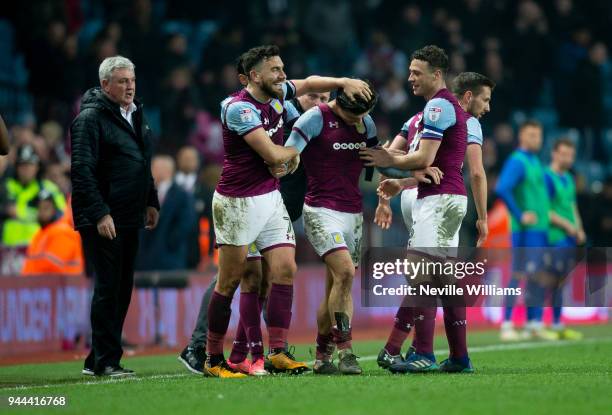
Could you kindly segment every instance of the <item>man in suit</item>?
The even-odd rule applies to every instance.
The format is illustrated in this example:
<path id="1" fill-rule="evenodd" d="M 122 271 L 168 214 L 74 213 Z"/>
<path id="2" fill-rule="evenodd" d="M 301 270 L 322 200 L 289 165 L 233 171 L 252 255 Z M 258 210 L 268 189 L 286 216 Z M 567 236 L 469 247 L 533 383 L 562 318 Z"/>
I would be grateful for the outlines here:
<path id="1" fill-rule="evenodd" d="M 159 220 L 157 228 L 150 232 L 141 232 L 140 247 L 136 269 L 141 270 L 182 270 L 187 268 L 187 257 L 189 240 L 185 237 L 191 229 L 195 219 L 195 211 L 193 197 L 184 190 L 173 180 L 175 167 L 174 160 L 169 156 L 161 155 L 153 157 L 152 164 L 152 174 L 158 191 L 158 195 L 161 207 Z"/>

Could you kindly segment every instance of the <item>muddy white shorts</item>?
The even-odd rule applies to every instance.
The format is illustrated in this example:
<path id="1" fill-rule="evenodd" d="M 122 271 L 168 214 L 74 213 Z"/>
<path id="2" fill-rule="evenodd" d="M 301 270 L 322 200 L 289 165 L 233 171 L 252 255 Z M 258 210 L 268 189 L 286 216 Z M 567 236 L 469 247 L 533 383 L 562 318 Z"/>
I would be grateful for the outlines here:
<path id="1" fill-rule="evenodd" d="M 347 213 L 321 207 L 311 207 L 305 203 L 303 211 L 303 218 L 304 228 L 307 238 L 319 256 L 323 258 L 328 254 L 337 250 L 343 249 L 348 250 L 355 266 L 358 266 L 361 255 L 361 245 L 363 218 L 362 213 Z"/>
<path id="2" fill-rule="evenodd" d="M 275 191 L 261 195 L 249 197 L 228 197 L 215 192 L 212 201 L 214 227 L 217 244 L 222 245 L 244 246 L 254 243 L 257 250 L 262 253 L 273 248 L 283 246 L 295 246 L 295 237 L 291 222 L 279 191 Z M 254 250 L 249 246 L 249 255 L 255 255 Z"/>
<path id="3" fill-rule="evenodd" d="M 459 244 L 459 231 L 467 209 L 467 197 L 462 195 L 447 194 L 429 196 L 416 200 L 412 214 L 413 218 L 413 228 L 412 235 L 409 242 L 409 246 L 415 248 L 424 247 L 447 248 L 456 248 Z"/>
<path id="4" fill-rule="evenodd" d="M 412 214 L 414 205 L 417 199 L 418 190 L 415 186 L 414 188 L 406 189 L 401 192 L 401 210 L 404 221 L 409 235 L 411 234 L 413 222 L 413 218 Z"/>

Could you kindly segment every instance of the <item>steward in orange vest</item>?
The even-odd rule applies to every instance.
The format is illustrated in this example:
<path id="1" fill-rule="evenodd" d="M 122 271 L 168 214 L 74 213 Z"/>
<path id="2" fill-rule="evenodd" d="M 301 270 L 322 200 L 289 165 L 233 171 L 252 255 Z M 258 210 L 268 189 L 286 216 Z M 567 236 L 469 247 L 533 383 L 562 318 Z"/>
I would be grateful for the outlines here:
<path id="1" fill-rule="evenodd" d="M 27 250 L 22 275 L 52 274 L 81 275 L 84 271 L 84 265 L 81 239 L 79 233 L 74 230 L 73 226 L 72 213 L 68 203 L 64 216 L 56 206 L 53 197 L 49 192 L 41 191 L 38 197 L 38 221 L 41 227 L 34 236 Z"/>

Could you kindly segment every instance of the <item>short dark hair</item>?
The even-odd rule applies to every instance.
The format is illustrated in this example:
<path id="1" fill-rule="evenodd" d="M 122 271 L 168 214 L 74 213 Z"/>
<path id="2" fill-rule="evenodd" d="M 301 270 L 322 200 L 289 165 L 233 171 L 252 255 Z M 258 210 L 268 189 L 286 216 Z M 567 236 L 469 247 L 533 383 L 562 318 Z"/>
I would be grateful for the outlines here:
<path id="1" fill-rule="evenodd" d="M 563 146 L 567 146 L 572 148 L 576 147 L 575 143 L 570 139 L 566 137 L 563 137 L 558 139 L 554 142 L 553 149 L 555 152 L 559 147 Z"/>
<path id="2" fill-rule="evenodd" d="M 242 56 L 243 58 L 242 54 L 236 61 L 235 64 L 238 75 L 247 75 L 245 70 L 244 68 Z"/>
<path id="3" fill-rule="evenodd" d="M 441 72 L 445 74 L 448 70 L 449 66 L 449 60 L 448 56 L 445 51 L 441 48 L 435 45 L 428 45 L 424 47 L 415 51 L 411 56 L 411 60 L 415 60 L 415 59 L 427 62 L 429 63 L 433 70 L 441 70 Z"/>
<path id="4" fill-rule="evenodd" d="M 487 77 L 479 73 L 473 72 L 462 72 L 456 76 L 452 82 L 451 90 L 456 97 L 462 97 L 467 91 L 471 91 L 475 96 L 481 93 L 483 87 L 488 87 L 492 90 L 495 88 L 496 84 Z"/>
<path id="5" fill-rule="evenodd" d="M 378 100 L 378 94 L 373 87 L 370 82 L 366 80 L 365 81 L 368 85 L 372 94 L 369 100 L 366 100 L 357 95 L 354 100 L 347 95 L 345 93 L 343 89 L 339 89 L 335 98 L 338 105 L 343 109 L 353 114 L 358 115 L 363 114 L 371 110 L 376 104 Z"/>
<path id="6" fill-rule="evenodd" d="M 520 124 L 519 128 L 519 132 L 526 128 L 531 127 L 542 129 L 543 129 L 542 124 L 538 121 L 534 119 L 529 119 Z"/>
<path id="7" fill-rule="evenodd" d="M 242 62 L 242 67 L 246 76 L 255 66 L 264 61 L 272 57 L 281 55 L 278 46 L 274 45 L 265 45 L 256 47 L 250 49 L 239 57 L 237 63 Z"/>

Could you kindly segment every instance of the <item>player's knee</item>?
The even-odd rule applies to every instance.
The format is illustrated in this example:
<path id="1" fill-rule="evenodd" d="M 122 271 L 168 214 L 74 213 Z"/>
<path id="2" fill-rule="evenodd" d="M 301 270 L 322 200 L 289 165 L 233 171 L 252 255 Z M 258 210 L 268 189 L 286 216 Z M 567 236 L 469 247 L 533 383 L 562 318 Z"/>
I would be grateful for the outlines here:
<path id="1" fill-rule="evenodd" d="M 229 297 L 233 296 L 236 290 L 240 283 L 240 278 L 229 277 L 227 278 L 219 278 L 217 282 L 216 291 L 225 296 Z"/>
<path id="2" fill-rule="evenodd" d="M 294 277 L 297 271 L 297 266 L 294 260 L 286 260 L 288 261 L 283 261 L 275 265 L 271 270 L 271 275 L 274 283 L 288 285 L 292 285 Z"/>
<path id="3" fill-rule="evenodd" d="M 340 269 L 334 273 L 334 284 L 338 284 L 342 290 L 349 290 L 352 288 L 352 284 L 355 272 L 353 267 L 348 267 L 348 266 Z"/>
<path id="4" fill-rule="evenodd" d="M 249 293 L 252 292 L 259 292 L 262 279 L 261 269 L 256 267 L 247 267 L 243 277 L 240 284 L 241 292 Z"/>

